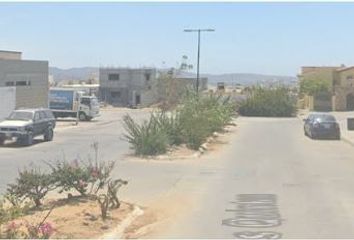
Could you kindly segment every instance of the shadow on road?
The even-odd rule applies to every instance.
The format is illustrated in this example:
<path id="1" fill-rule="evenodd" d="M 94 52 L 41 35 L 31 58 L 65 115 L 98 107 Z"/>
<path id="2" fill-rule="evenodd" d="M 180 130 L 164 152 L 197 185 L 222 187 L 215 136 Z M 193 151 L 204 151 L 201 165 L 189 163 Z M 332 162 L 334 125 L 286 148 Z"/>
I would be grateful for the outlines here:
<path id="1" fill-rule="evenodd" d="M 33 142 L 33 144 L 29 146 L 26 146 L 19 144 L 15 141 L 5 142 L 5 144 L 4 145 L 0 145 L 0 149 L 3 148 L 28 148 L 32 146 L 36 145 L 40 143 L 42 143 L 46 142 L 42 139 L 34 139 Z"/>

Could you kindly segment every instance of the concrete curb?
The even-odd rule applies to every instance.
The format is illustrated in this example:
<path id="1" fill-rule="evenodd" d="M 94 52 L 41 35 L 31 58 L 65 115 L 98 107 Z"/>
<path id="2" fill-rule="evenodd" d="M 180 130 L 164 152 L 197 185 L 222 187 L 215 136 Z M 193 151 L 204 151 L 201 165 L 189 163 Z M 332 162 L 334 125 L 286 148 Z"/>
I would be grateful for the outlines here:
<path id="1" fill-rule="evenodd" d="M 354 142 L 348 138 L 344 136 L 341 136 L 341 140 L 346 143 L 354 147 Z"/>
<path id="2" fill-rule="evenodd" d="M 136 206 L 134 206 L 134 210 L 120 223 L 117 227 L 110 232 L 105 234 L 100 238 L 98 239 L 120 239 L 123 237 L 124 231 L 125 231 L 127 227 L 129 227 L 136 218 L 144 214 L 144 212 L 140 207 Z"/>

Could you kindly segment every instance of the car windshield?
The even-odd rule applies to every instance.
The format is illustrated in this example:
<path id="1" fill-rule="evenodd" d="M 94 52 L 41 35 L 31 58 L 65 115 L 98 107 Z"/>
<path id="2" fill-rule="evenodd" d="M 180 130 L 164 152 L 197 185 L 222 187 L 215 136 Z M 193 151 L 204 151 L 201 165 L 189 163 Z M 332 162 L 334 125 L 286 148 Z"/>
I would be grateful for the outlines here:
<path id="1" fill-rule="evenodd" d="M 32 112 L 16 111 L 14 113 L 13 111 L 7 119 L 10 120 L 32 120 L 33 118 L 33 114 Z"/>
<path id="2" fill-rule="evenodd" d="M 320 116 L 316 116 L 315 119 L 321 122 L 335 122 L 336 120 L 334 116 L 330 115 L 318 115 Z"/>

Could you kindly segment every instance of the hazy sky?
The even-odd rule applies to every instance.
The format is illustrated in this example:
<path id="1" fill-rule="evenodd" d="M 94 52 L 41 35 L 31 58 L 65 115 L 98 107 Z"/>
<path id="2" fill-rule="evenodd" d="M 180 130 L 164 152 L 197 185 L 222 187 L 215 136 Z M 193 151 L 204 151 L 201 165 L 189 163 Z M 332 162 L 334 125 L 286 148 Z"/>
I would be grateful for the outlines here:
<path id="1" fill-rule="evenodd" d="M 207 73 L 229 73 L 233 72 L 296 75 L 301 65 L 354 65 L 354 3 L 313 3 L 167 3 L 56 3 L 25 3 L 0 3 L 0 49 L 22 51 L 25 59 L 49 60 L 51 66 L 65 68 L 87 66 L 128 66 L 132 67 L 147 66 L 165 67 L 175 66 L 181 61 L 182 55 L 188 55 L 191 63 L 196 65 L 197 43 L 197 34 L 183 32 L 183 28 L 215 28 L 217 32 L 202 34 L 201 57 L 201 71 Z"/>

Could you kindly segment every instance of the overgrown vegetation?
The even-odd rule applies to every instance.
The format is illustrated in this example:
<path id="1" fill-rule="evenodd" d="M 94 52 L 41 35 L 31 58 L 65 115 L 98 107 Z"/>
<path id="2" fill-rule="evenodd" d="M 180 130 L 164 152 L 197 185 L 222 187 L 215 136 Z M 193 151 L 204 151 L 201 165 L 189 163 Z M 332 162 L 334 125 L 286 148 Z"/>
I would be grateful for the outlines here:
<path id="1" fill-rule="evenodd" d="M 8 198 L 15 199 L 20 202 L 26 198 L 30 199 L 34 203 L 37 208 L 42 204 L 42 199 L 46 196 L 48 192 L 55 189 L 55 180 L 52 175 L 47 173 L 43 173 L 38 167 L 36 167 L 29 169 L 24 169 L 23 171 L 19 171 L 19 176 L 16 180 L 14 184 L 8 184 L 8 188 L 7 190 L 8 194 Z M 16 204 L 13 200 L 11 204 L 16 205 Z"/>
<path id="2" fill-rule="evenodd" d="M 102 212 L 102 218 L 106 220 L 108 211 L 111 209 L 120 207 L 120 203 L 117 196 L 118 190 L 122 185 L 126 185 L 128 182 L 120 179 L 114 180 L 110 177 L 114 166 L 114 162 L 107 162 L 99 161 L 98 156 L 98 144 L 94 143 L 92 146 L 95 152 L 95 156 L 92 160 L 90 157 L 85 161 L 80 161 L 76 159 L 72 161 L 59 161 L 53 164 L 49 163 L 50 171 L 43 172 L 39 167 L 32 166 L 19 171 L 19 175 L 13 184 L 8 184 L 8 188 L 6 193 L 0 202 L 0 238 L 49 238 L 54 230 L 53 226 L 43 221 L 36 225 L 25 222 L 11 222 L 12 220 L 28 214 L 30 210 L 35 210 L 41 207 L 43 200 L 50 191 L 69 192 L 68 197 L 72 196 L 72 192 L 76 191 L 82 196 L 87 196 L 99 201 L 101 195 L 107 196 L 108 205 Z"/>
<path id="3" fill-rule="evenodd" d="M 296 112 L 296 102 L 294 98 L 289 94 L 289 89 L 285 87 L 267 88 L 256 86 L 258 87 L 253 87 L 248 98 L 240 104 L 239 109 L 239 114 L 246 116 L 255 116 L 278 117 L 289 117 L 293 116 Z"/>
<path id="4" fill-rule="evenodd" d="M 125 137 L 131 145 L 137 155 L 156 155 L 165 153 L 170 146 L 185 143 L 189 148 L 198 149 L 203 143 L 213 132 L 222 130 L 224 126 L 230 122 L 235 112 L 235 104 L 228 98 L 211 94 L 205 96 L 199 95 L 193 92 L 189 92 L 178 107 L 173 112 L 166 112 L 164 111 L 152 113 L 149 119 L 140 124 L 135 121 L 127 114 L 123 120 L 127 133 Z"/>
<path id="5" fill-rule="evenodd" d="M 326 93 L 330 92 L 331 87 L 329 82 L 327 81 L 322 81 L 318 79 L 307 79 L 305 80 L 301 80 L 300 83 L 300 93 L 303 94 L 311 95 L 312 96 L 321 93 Z"/>

